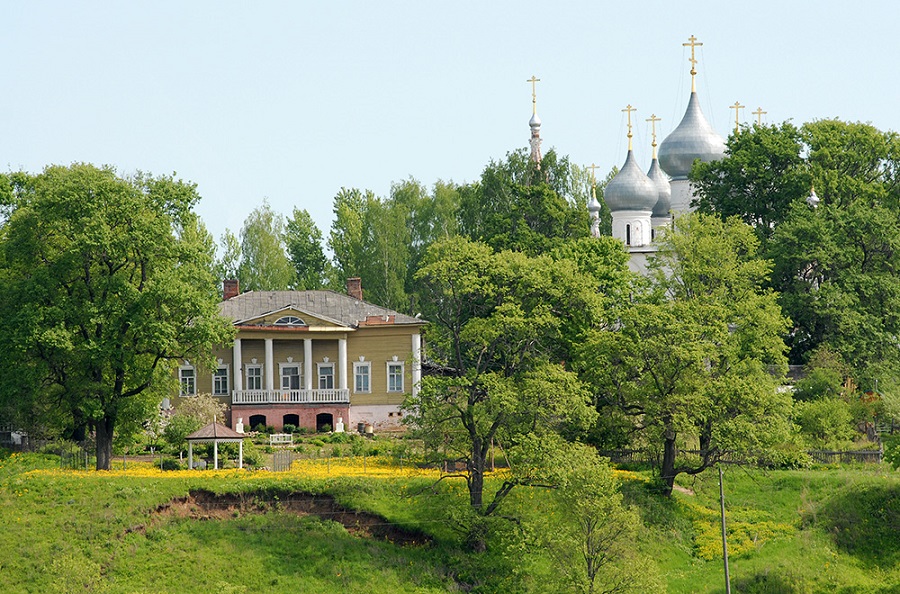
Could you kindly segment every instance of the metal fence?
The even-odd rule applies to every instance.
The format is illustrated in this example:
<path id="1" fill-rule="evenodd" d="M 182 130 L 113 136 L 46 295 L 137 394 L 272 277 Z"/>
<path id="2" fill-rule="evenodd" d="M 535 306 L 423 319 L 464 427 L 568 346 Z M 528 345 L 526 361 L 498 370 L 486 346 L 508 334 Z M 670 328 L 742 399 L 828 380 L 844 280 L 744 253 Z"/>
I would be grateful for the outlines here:
<path id="1" fill-rule="evenodd" d="M 817 450 L 812 450 L 807 452 L 814 461 L 827 464 L 836 463 L 880 463 L 883 459 L 883 452 L 879 450 L 841 451 Z"/>
<path id="2" fill-rule="evenodd" d="M 295 459 L 299 459 L 300 457 L 297 453 L 289 450 L 280 450 L 273 453 L 273 465 L 272 470 L 275 472 L 284 472 L 290 470 L 292 464 Z"/>

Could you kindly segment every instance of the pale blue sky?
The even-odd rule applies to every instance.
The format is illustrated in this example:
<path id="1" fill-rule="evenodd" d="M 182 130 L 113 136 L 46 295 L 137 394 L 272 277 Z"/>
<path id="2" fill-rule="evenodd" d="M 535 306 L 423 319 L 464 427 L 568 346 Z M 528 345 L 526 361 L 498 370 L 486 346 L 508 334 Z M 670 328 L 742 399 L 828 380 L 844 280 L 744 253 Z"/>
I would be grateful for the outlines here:
<path id="1" fill-rule="evenodd" d="M 143 2 L 8 1 L 2 7 L 0 54 L 4 73 L 0 98 L 0 168 L 38 172 L 47 164 L 81 161 L 115 165 L 123 175 L 137 170 L 176 175 L 196 183 L 203 198 L 198 210 L 217 241 L 226 227 L 238 232 L 247 214 L 266 198 L 275 210 L 287 216 L 296 207 L 308 209 L 326 237 L 331 224 L 333 197 L 342 186 L 365 188 L 385 197 L 393 182 L 413 177 L 430 186 L 437 180 L 473 181 L 489 161 L 528 144 L 532 73 L 542 80 L 536 87 L 545 150 L 553 147 L 583 166 L 596 161 L 602 173 L 625 160 L 625 104 L 636 105 L 635 150 L 645 168 L 650 160 L 649 116 L 658 114 L 660 140 L 680 121 L 690 90 L 687 38 L 693 34 L 705 45 L 698 49 L 698 88 L 705 115 L 724 137 L 734 125 L 734 101 L 744 104 L 741 121 L 752 121 L 751 111 L 762 106 L 766 123 L 835 117 L 871 123 L 882 130 L 900 130 L 900 32 L 900 4 L 895 1 L 619 2 L 408 1 L 229 2 L 156 0 Z"/>

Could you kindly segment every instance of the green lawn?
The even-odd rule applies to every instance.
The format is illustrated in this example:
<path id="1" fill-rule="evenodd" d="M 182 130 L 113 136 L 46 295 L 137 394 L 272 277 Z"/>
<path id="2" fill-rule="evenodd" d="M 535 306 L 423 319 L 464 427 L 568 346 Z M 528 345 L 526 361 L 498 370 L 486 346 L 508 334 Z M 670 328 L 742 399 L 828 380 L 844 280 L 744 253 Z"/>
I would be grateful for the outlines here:
<path id="1" fill-rule="evenodd" d="M 444 481 L 435 486 L 429 478 L 301 477 L 269 473 L 164 473 L 30 472 L 59 465 L 53 456 L 19 455 L 0 458 L 0 582 L 8 592 L 210 593 L 253 592 L 553 592 L 557 571 L 545 552 L 515 537 L 527 533 L 528 519 L 559 512 L 552 490 L 515 490 L 504 512 L 525 517 L 524 528 L 506 530 L 483 555 L 465 552 L 455 527 L 453 510 L 466 502 L 461 484 Z M 861 467 L 765 472 L 728 467 L 725 480 L 733 592 L 900 592 L 900 474 L 883 467 Z M 672 499 L 660 498 L 641 480 L 625 480 L 626 499 L 639 508 L 644 524 L 635 547 L 672 592 L 724 592 L 718 518 L 718 475 L 711 472 L 681 482 Z M 370 511 L 378 522 L 429 538 L 429 545 L 405 546 L 384 537 L 365 536 L 337 522 L 335 513 L 297 514 L 285 499 L 293 492 L 326 494 L 348 509 Z M 214 515 L 187 499 L 180 515 L 165 506 L 200 489 L 237 498 L 247 505 L 224 507 Z"/>

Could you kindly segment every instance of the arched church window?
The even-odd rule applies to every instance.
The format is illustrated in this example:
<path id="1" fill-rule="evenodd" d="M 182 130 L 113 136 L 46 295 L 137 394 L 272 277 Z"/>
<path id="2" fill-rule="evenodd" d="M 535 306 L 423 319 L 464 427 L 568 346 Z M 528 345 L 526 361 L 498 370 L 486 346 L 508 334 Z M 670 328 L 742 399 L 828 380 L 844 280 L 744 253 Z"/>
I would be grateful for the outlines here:
<path id="1" fill-rule="evenodd" d="M 626 245 L 631 245 L 631 225 L 627 224 L 625 228 L 626 236 L 625 241 Z"/>

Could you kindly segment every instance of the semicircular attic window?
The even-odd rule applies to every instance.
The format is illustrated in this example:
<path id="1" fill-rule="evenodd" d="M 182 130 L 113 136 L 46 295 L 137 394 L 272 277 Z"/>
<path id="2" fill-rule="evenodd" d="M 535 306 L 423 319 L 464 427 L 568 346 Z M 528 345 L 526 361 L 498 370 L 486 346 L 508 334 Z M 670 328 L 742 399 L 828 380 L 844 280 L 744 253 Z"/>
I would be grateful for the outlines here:
<path id="1" fill-rule="evenodd" d="M 279 326 L 306 326 L 306 323 L 301 319 L 295 316 L 284 316 L 277 319 L 274 323 L 274 325 Z"/>

